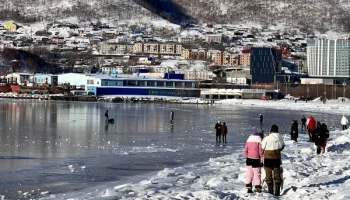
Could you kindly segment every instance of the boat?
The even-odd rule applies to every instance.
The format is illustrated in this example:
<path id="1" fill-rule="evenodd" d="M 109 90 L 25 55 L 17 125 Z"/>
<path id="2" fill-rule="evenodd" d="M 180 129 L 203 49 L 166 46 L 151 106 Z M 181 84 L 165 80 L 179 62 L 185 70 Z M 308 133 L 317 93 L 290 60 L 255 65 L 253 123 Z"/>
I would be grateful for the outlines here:
<path id="1" fill-rule="evenodd" d="M 61 87 L 53 86 L 24 86 L 16 84 L 17 85 L 13 85 L 9 86 L 11 88 L 12 92 L 19 94 L 22 93 L 33 93 L 33 91 L 34 91 L 39 94 L 47 94 L 45 93 L 52 94 L 64 94 L 69 93 L 69 88 L 67 89 Z"/>
<path id="2" fill-rule="evenodd" d="M 4 85 L 0 85 L 0 93 L 5 93 L 12 92 L 11 86 L 6 84 L 2 84 Z"/>

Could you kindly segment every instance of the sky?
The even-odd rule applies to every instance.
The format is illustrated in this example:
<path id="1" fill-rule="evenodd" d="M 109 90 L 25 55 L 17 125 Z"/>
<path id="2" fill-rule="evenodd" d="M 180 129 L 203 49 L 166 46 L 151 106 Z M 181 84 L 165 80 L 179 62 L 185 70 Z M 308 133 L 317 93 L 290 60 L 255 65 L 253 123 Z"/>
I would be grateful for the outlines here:
<path id="1" fill-rule="evenodd" d="M 302 101 L 297 102 L 286 100 L 274 101 L 252 100 L 237 100 L 224 100 L 216 103 L 238 106 L 272 109 L 303 111 L 309 111 L 323 113 L 332 113 L 335 117 L 339 118 L 339 127 L 330 127 L 330 137 L 328 140 L 325 154 L 316 155 L 316 148 L 313 143 L 307 142 L 308 138 L 307 134 L 299 134 L 299 138 L 297 144 L 293 141 L 285 134 L 284 139 L 286 146 L 282 153 L 283 173 L 284 181 L 280 199 L 282 200 L 309 199 L 330 199 L 335 200 L 350 199 L 350 193 L 347 192 L 350 188 L 350 170 L 349 166 L 350 160 L 350 129 L 343 131 L 341 130 L 340 119 L 343 114 L 350 115 L 350 110 L 349 99 L 342 103 L 340 99 L 327 101 L 325 104 L 318 100 L 306 102 Z M 267 186 L 263 184 L 263 192 L 259 194 L 247 194 L 245 184 L 246 170 L 244 152 L 242 148 L 242 150 L 226 156 L 210 159 L 206 162 L 187 165 L 175 168 L 166 168 L 156 173 L 141 181 L 128 183 L 120 185 L 114 185 L 101 190 L 91 189 L 84 194 L 70 199 L 128 199 L 132 200 L 155 199 L 189 199 L 212 200 L 221 199 L 225 200 L 238 199 L 275 199 L 273 196 L 267 193 Z M 48 194 L 44 199 L 66 199 L 63 195 L 49 194 L 49 191 L 43 191 Z M 264 170 L 262 170 L 262 180 L 265 177 Z"/>

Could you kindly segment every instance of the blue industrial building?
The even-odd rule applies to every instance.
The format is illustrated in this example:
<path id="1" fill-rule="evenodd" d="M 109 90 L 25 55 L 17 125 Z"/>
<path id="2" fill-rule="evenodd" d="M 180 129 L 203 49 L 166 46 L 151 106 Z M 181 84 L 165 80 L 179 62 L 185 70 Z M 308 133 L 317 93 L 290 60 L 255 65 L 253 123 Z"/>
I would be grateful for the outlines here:
<path id="1" fill-rule="evenodd" d="M 251 79 L 252 84 L 269 83 L 275 83 L 276 81 L 276 73 L 281 71 L 282 53 L 280 49 L 263 47 L 254 47 L 249 51 L 251 52 L 250 63 L 250 73 L 252 76 L 252 81 Z"/>
<path id="2" fill-rule="evenodd" d="M 33 75 L 33 82 L 39 85 L 49 84 L 50 85 L 57 86 L 58 82 L 58 76 L 56 75 L 39 74 L 34 74 L 36 75 Z"/>
<path id="3" fill-rule="evenodd" d="M 198 98 L 200 95 L 200 91 L 197 87 L 197 81 L 191 80 L 183 80 L 183 75 L 174 76 L 174 74 L 167 74 L 162 78 L 155 78 L 144 76 L 139 76 L 138 74 L 135 76 L 129 76 L 114 74 L 112 74 L 107 76 L 103 75 L 95 76 L 87 76 L 87 85 L 86 89 L 90 95 L 99 96 L 121 96 L 125 95 L 150 96 L 160 96 L 183 97 L 194 97 Z"/>

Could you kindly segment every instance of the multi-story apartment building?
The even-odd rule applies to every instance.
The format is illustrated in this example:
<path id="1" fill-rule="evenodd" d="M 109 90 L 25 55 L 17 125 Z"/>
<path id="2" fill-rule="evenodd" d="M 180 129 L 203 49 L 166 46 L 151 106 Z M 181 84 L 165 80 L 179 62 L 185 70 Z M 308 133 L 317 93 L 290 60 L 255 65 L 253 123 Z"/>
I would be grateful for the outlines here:
<path id="1" fill-rule="evenodd" d="M 162 54 L 174 54 L 175 50 L 175 45 L 170 43 L 166 43 L 162 44 L 159 44 L 159 53 Z"/>
<path id="2" fill-rule="evenodd" d="M 125 44 L 111 43 L 103 43 L 101 46 L 101 53 L 104 54 L 128 54 L 133 52 L 133 50 L 134 46 L 132 45 Z"/>
<path id="3" fill-rule="evenodd" d="M 190 59 L 197 60 L 198 58 L 199 53 L 198 49 L 191 49 L 190 54 Z"/>
<path id="4" fill-rule="evenodd" d="M 213 72 L 209 71 L 182 71 L 180 72 L 184 74 L 184 79 L 187 80 L 196 80 L 200 81 L 201 80 L 212 80 L 214 76 Z"/>
<path id="5" fill-rule="evenodd" d="M 101 53 L 104 54 L 114 54 L 115 50 L 115 44 L 113 43 L 102 43 L 101 46 Z"/>
<path id="6" fill-rule="evenodd" d="M 220 34 L 209 34 L 207 35 L 206 36 L 206 42 L 210 42 L 208 43 L 212 42 L 217 43 L 221 43 L 222 41 L 222 35 Z"/>
<path id="7" fill-rule="evenodd" d="M 183 49 L 181 52 L 181 59 L 188 60 L 190 57 L 190 50 L 188 49 Z"/>
<path id="8" fill-rule="evenodd" d="M 249 66 L 250 64 L 250 50 L 248 49 L 244 50 L 242 50 L 240 56 L 239 54 L 239 59 L 238 64 L 241 66 Z"/>
<path id="9" fill-rule="evenodd" d="M 101 69 L 103 73 L 107 73 L 118 72 L 118 74 L 122 74 L 123 72 L 123 67 L 121 66 L 104 66 L 102 67 L 101 68 Z"/>
<path id="10" fill-rule="evenodd" d="M 280 72 L 281 70 L 282 53 L 280 49 L 265 47 L 253 47 L 250 51 L 251 56 L 250 61 L 250 73 L 252 76 L 252 82 L 253 84 L 264 83 L 275 83 L 276 81 L 276 72 Z"/>
<path id="11" fill-rule="evenodd" d="M 179 43 L 193 43 L 195 39 L 194 37 L 186 37 L 182 36 L 184 37 L 179 37 L 178 40 Z"/>
<path id="12" fill-rule="evenodd" d="M 229 65 L 232 66 L 239 64 L 237 62 L 238 58 L 237 60 L 237 55 L 231 54 L 230 59 Z"/>
<path id="13" fill-rule="evenodd" d="M 139 53 L 142 53 L 143 51 L 143 43 L 135 43 L 133 47 L 133 53 L 137 53 L 135 54 Z"/>
<path id="14" fill-rule="evenodd" d="M 208 60 L 214 64 L 217 65 L 222 65 L 222 52 L 218 50 L 209 50 L 207 53 L 207 60 Z"/>
<path id="15" fill-rule="evenodd" d="M 198 49 L 198 54 L 197 59 L 200 60 L 205 60 L 207 57 L 207 50 L 205 49 Z"/>
<path id="16" fill-rule="evenodd" d="M 185 59 L 188 60 L 186 59 L 201 60 L 206 60 L 206 49 L 183 49 L 181 53 L 181 59 Z"/>
<path id="17" fill-rule="evenodd" d="M 173 43 L 160 43 L 162 44 L 154 43 L 135 43 L 133 49 L 133 53 L 137 53 L 154 54 L 172 55 L 176 55 L 181 56 L 182 54 L 182 45 Z"/>
<path id="18" fill-rule="evenodd" d="M 159 52 L 159 48 L 157 47 L 159 47 L 158 43 L 146 43 L 144 44 L 143 45 L 143 52 L 141 53 L 145 53 L 158 54 Z"/>
<path id="19" fill-rule="evenodd" d="M 346 78 L 350 78 L 350 40 L 342 39 L 318 39 L 316 40 L 309 40 L 307 43 L 307 62 L 308 74 L 311 76 L 337 77 L 342 78 L 342 77 Z"/>
<path id="20" fill-rule="evenodd" d="M 231 62 L 231 57 L 232 57 L 234 56 L 230 53 L 226 51 L 225 50 L 222 54 L 222 64 L 226 66 L 229 66 L 233 64 L 231 64 L 232 60 Z"/>
<path id="21" fill-rule="evenodd" d="M 183 49 L 181 44 L 176 44 L 175 46 L 175 50 L 174 54 L 180 56 L 182 51 L 182 49 Z"/>
<path id="22" fill-rule="evenodd" d="M 127 44 L 117 44 L 116 47 L 116 54 L 129 54 L 133 52 L 133 45 Z"/>

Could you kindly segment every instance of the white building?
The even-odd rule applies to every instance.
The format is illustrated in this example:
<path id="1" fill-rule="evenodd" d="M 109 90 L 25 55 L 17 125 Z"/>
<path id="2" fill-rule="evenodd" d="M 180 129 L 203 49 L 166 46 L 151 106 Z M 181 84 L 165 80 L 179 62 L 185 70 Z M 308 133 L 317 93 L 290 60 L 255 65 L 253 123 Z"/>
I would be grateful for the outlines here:
<path id="1" fill-rule="evenodd" d="M 350 40 L 340 39 L 318 39 L 316 40 L 309 40 L 307 44 L 307 62 L 308 72 L 310 76 L 340 77 L 349 78 L 350 76 Z"/>
<path id="2" fill-rule="evenodd" d="M 181 36 L 183 37 L 178 37 L 178 42 L 181 43 L 193 43 L 195 39 L 194 37 L 187 37 Z"/>
<path id="3" fill-rule="evenodd" d="M 329 79 L 315 78 L 300 78 L 301 82 L 301 84 L 312 84 L 310 85 L 316 84 L 329 85 L 333 85 L 334 81 L 333 79 Z"/>
<path id="4" fill-rule="evenodd" d="M 227 82 L 239 85 L 247 85 L 247 80 L 249 79 L 242 77 L 238 77 L 240 78 L 236 77 L 227 77 Z"/>
<path id="5" fill-rule="evenodd" d="M 85 74 L 73 73 L 68 73 L 66 74 L 59 74 L 58 77 L 58 85 L 68 84 L 68 83 L 72 86 L 76 86 L 76 88 L 85 88 L 85 86 L 87 83 L 87 76 Z"/>
<path id="6" fill-rule="evenodd" d="M 209 34 L 207 35 L 206 36 L 206 42 L 210 42 L 208 43 L 212 42 L 217 43 L 221 43 L 222 41 L 222 35 L 220 34 Z"/>
<path id="7" fill-rule="evenodd" d="M 20 85 L 28 84 L 32 78 L 33 76 L 32 74 L 28 73 L 11 73 L 6 75 L 7 82 L 12 83 L 16 83 Z"/>
<path id="8" fill-rule="evenodd" d="M 139 58 L 139 60 L 137 62 L 137 64 L 144 65 L 152 65 L 152 59 L 148 59 L 147 57 L 143 57 Z"/>
<path id="9" fill-rule="evenodd" d="M 182 71 L 178 73 L 183 73 L 184 75 L 184 79 L 187 80 L 211 80 L 216 76 L 212 73 L 214 72 L 208 71 Z"/>
<path id="10" fill-rule="evenodd" d="M 101 71 L 106 74 L 110 72 L 110 73 L 117 72 L 118 74 L 122 74 L 123 72 L 123 67 L 121 66 L 103 66 L 102 68 L 101 66 Z"/>

